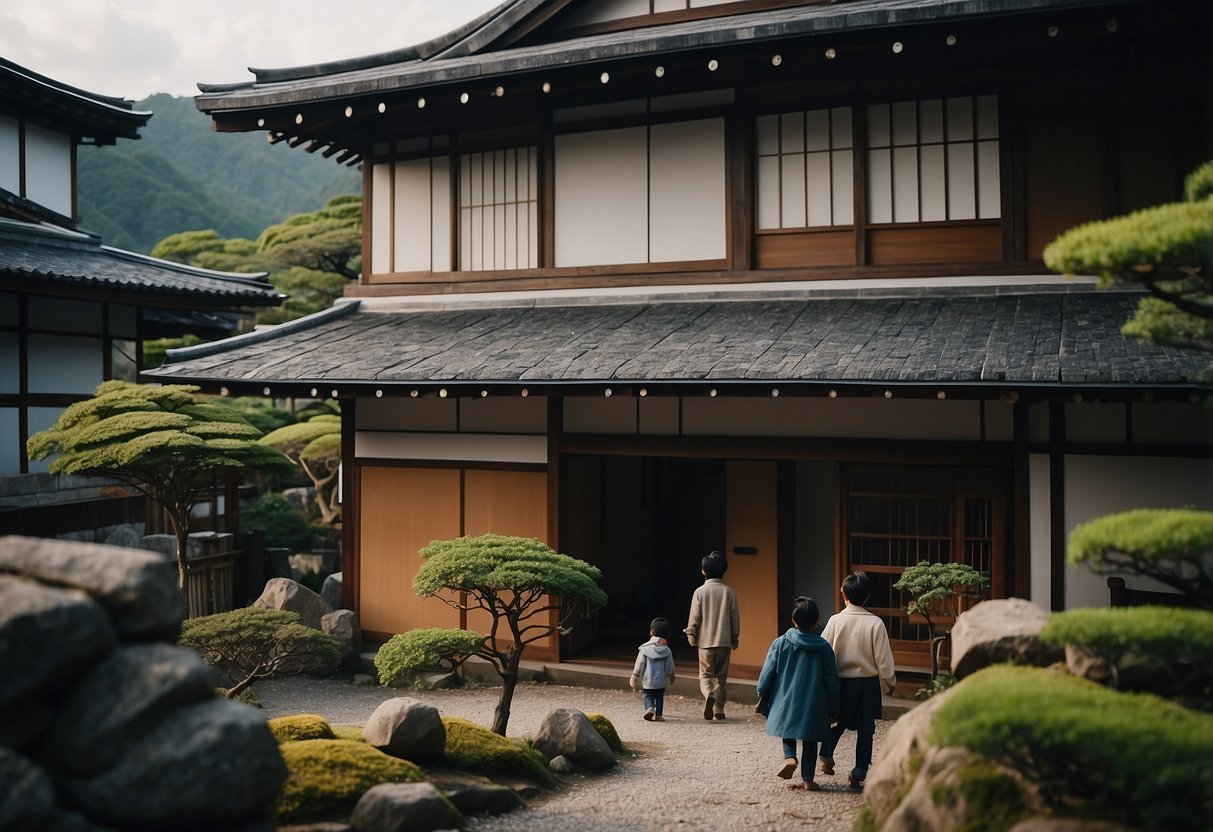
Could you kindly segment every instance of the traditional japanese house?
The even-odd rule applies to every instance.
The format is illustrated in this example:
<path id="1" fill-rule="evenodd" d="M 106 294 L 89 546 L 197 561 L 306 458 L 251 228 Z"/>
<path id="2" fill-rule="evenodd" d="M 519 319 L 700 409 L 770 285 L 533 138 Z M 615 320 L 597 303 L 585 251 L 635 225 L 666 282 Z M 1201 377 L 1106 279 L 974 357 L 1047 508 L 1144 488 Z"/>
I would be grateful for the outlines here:
<path id="1" fill-rule="evenodd" d="M 1180 197 L 1183 174 L 1210 156 L 1211 4 L 1189 0 L 853 0 L 832 3 L 789 0 L 513 0 L 442 38 L 391 53 L 296 69 L 254 70 L 252 82 L 202 87 L 196 102 L 220 130 L 250 131 L 363 167 L 365 192 L 364 275 L 337 307 L 286 327 L 174 353 L 152 378 L 196 382 L 215 392 L 337 396 L 344 410 L 345 593 L 370 636 L 462 622 L 459 612 L 411 593 L 419 548 L 431 540 L 489 531 L 532 536 L 601 567 L 610 605 L 545 652 L 565 657 L 618 637 L 634 643 L 657 613 L 683 621 L 703 553 L 723 550 L 742 605 L 743 635 L 735 666 L 757 667 L 796 594 L 812 594 L 829 610 L 845 573 L 862 568 L 878 577 L 872 607 L 887 620 L 901 666 L 926 665 L 925 629 L 902 614 L 897 575 L 918 560 L 964 561 L 990 574 L 993 597 L 1022 596 L 1051 609 L 1109 602 L 1103 579 L 1065 564 L 1066 533 L 1078 522 L 1126 507 L 1213 503 L 1211 416 L 1203 355 L 1128 341 L 1118 333 L 1140 295 L 1048 273 L 1040 252 L 1060 232 L 1076 224 Z"/>
<path id="2" fill-rule="evenodd" d="M 107 379 L 136 380 L 142 340 L 191 333 L 218 338 L 235 330 L 242 308 L 280 304 L 281 296 L 257 275 L 235 275 L 198 269 L 106 246 L 99 236 L 78 227 L 76 205 L 76 149 L 83 144 L 110 145 L 121 139 L 136 139 L 152 113 L 134 110 L 132 102 L 76 89 L 0 58 L 0 530 L 38 534 L 74 530 L 65 501 L 80 509 L 82 499 L 91 505 L 80 521 L 119 522 L 110 511 L 91 503 L 108 489 L 101 481 L 47 476 L 47 461 L 31 462 L 26 455 L 26 438 L 52 425 L 66 405 L 89 398 L 98 384 Z M 39 513 L 39 518 L 22 517 L 22 510 Z"/>

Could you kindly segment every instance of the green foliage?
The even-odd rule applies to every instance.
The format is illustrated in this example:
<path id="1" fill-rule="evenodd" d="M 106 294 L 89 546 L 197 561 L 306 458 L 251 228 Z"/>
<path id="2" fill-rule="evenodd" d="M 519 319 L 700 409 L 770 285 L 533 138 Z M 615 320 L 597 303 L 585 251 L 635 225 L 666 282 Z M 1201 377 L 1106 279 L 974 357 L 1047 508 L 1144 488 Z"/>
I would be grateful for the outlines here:
<path id="1" fill-rule="evenodd" d="M 915 692 L 913 696 L 914 700 L 924 701 L 936 695 L 941 693 L 955 685 L 958 680 L 953 674 L 940 674 L 931 679 Z"/>
<path id="2" fill-rule="evenodd" d="M 99 148 L 83 146 L 78 149 L 79 209 L 84 227 L 102 234 L 109 244 L 147 253 L 158 240 L 181 230 L 215 228 L 222 236 L 254 238 L 262 229 L 300 211 L 312 210 L 332 194 L 360 192 L 361 174 L 320 156 L 289 149 L 285 144 L 269 146 L 263 132 L 217 133 L 212 129 L 210 119 L 198 111 L 191 97 L 154 96 L 135 105 L 155 113 L 137 141 L 120 141 L 117 145 Z"/>
<path id="3" fill-rule="evenodd" d="M 328 673 L 335 668 L 340 658 L 340 649 L 336 639 L 327 634 L 300 624 L 298 613 L 254 607 L 249 607 L 186 620 L 178 643 L 196 651 L 207 663 L 218 667 L 237 681 L 228 692 L 229 699 L 234 697 L 258 679 L 309 672 Z"/>
<path id="4" fill-rule="evenodd" d="M 1098 573 L 1132 574 L 1152 578 L 1178 590 L 1203 609 L 1213 610 L 1213 512 L 1190 509 L 1138 509 L 1109 515 L 1081 524 L 1070 535 L 1067 559 L 1074 564 L 1086 564 Z"/>
<path id="5" fill-rule="evenodd" d="M 331 727 L 337 739 L 366 743 L 367 742 L 363 734 L 363 730 L 362 726 L 354 724 L 339 724 Z"/>
<path id="6" fill-rule="evenodd" d="M 1031 815 L 1025 804 L 1023 789 L 1020 784 L 1008 771 L 988 763 L 974 761 L 961 766 L 957 771 L 960 794 L 969 810 L 967 820 L 957 828 L 957 832 L 1004 832 Z"/>
<path id="7" fill-rule="evenodd" d="M 269 281 L 272 286 L 287 297 L 280 307 L 258 311 L 257 324 L 274 324 L 296 319 L 328 308 L 337 299 L 343 296 L 348 280 L 343 275 L 297 266 L 271 274 Z"/>
<path id="8" fill-rule="evenodd" d="M 966 747 L 992 760 L 1006 763 L 1034 781 L 1059 811 L 1112 820 L 1136 829 L 1181 832 L 1213 827 L 1213 718 L 1150 695 L 1121 693 L 1067 675 L 1033 668 L 999 666 L 981 670 L 956 687 L 936 713 L 929 740 L 936 745 Z"/>
<path id="9" fill-rule="evenodd" d="M 294 422 L 296 418 L 290 411 L 276 406 L 271 399 L 253 396 L 242 396 L 226 400 L 229 407 L 240 415 L 247 421 L 259 429 L 263 434 L 267 434 L 279 428 Z"/>
<path id="10" fill-rule="evenodd" d="M 338 274 L 348 279 L 357 279 L 361 263 L 362 232 L 361 228 L 362 210 L 361 198 L 354 196 L 333 197 L 320 211 L 296 214 L 279 224 L 266 228 L 257 239 L 258 250 L 278 268 L 299 267 Z"/>
<path id="11" fill-rule="evenodd" d="M 279 744 L 316 739 L 337 739 L 336 735 L 332 727 L 327 720 L 320 716 L 312 714 L 301 714 L 271 719 L 268 723 L 271 732 Z"/>
<path id="12" fill-rule="evenodd" d="M 507 738 L 462 718 L 454 717 L 442 717 L 446 733 L 445 758 L 452 767 L 463 770 L 505 774 L 523 777 L 542 786 L 553 786 L 555 781 L 543 755 L 531 748 L 524 741 Z"/>
<path id="13" fill-rule="evenodd" d="M 1213 328 L 1208 323 L 1213 317 L 1213 197 L 1213 163 L 1205 163 L 1187 178 L 1187 201 L 1156 206 L 1121 217 L 1085 224 L 1066 231 L 1045 248 L 1043 255 L 1046 266 L 1058 272 L 1098 274 L 1102 282 L 1139 284 L 1174 311 L 1163 314 L 1158 303 L 1139 305 L 1135 318 L 1121 330 L 1126 335 L 1153 342 L 1213 351 Z"/>
<path id="14" fill-rule="evenodd" d="M 617 753 L 626 753 L 628 750 L 621 740 L 613 724 L 606 715 L 599 713 L 587 713 L 586 717 L 597 732 L 607 743 L 611 750 Z"/>
<path id="15" fill-rule="evenodd" d="M 289 549 L 299 551 L 311 549 L 314 531 L 299 511 L 281 494 L 274 492 L 266 492 L 241 510 L 241 527 L 245 532 L 261 532 L 267 547 Z"/>
<path id="16" fill-rule="evenodd" d="M 490 533 L 482 536 L 433 541 L 419 552 L 424 562 L 414 578 L 413 588 L 420 596 L 432 596 L 446 589 L 465 592 L 497 602 L 503 592 L 515 593 L 520 596 L 533 596 L 537 602 L 542 595 L 556 595 L 567 601 L 584 600 L 598 607 L 606 604 L 606 595 L 596 582 L 602 578 L 600 570 L 583 561 L 555 552 L 537 539 L 506 536 Z"/>
<path id="17" fill-rule="evenodd" d="M 213 228 L 204 230 L 186 231 L 170 235 L 159 241 L 152 250 L 151 255 L 163 259 L 216 271 L 235 273 L 259 273 L 268 271 L 269 264 L 261 257 L 254 242 L 244 238 L 223 239 Z"/>
<path id="18" fill-rule="evenodd" d="M 281 452 L 305 474 L 312 483 L 315 493 L 315 503 L 321 519 L 325 524 L 335 524 L 341 519 L 337 499 L 338 479 L 342 458 L 341 418 L 335 402 L 332 406 L 319 402 L 320 407 L 313 406 L 300 412 L 298 422 L 279 428 L 261 439 L 262 443 Z"/>
<path id="19" fill-rule="evenodd" d="M 386 685 L 404 676 L 420 671 L 434 669 L 452 670 L 483 646 L 484 635 L 466 630 L 435 628 L 421 628 L 395 635 L 378 650 L 374 660 L 380 683 Z"/>
<path id="20" fill-rule="evenodd" d="M 168 350 L 196 345 L 202 343 L 202 339 L 195 335 L 188 333 L 178 338 L 165 338 L 144 340 L 142 344 L 141 369 L 148 369 L 158 367 L 162 365 Z"/>
<path id="21" fill-rule="evenodd" d="M 392 782 L 422 782 L 424 778 L 417 766 L 410 762 L 390 756 L 365 743 L 343 740 L 313 739 L 283 744 L 280 750 L 288 771 L 277 805 L 277 816 L 280 823 L 303 823 L 327 820 L 344 820 L 365 791 L 378 784 Z"/>
<path id="22" fill-rule="evenodd" d="M 924 615 L 930 625 L 933 620 L 942 617 L 957 617 L 960 613 L 960 600 L 965 599 L 976 599 L 984 597 L 983 589 L 989 585 L 989 578 L 965 563 L 920 561 L 917 565 L 906 568 L 897 582 L 893 584 L 894 589 L 912 594 L 912 601 L 905 606 L 907 614 Z"/>

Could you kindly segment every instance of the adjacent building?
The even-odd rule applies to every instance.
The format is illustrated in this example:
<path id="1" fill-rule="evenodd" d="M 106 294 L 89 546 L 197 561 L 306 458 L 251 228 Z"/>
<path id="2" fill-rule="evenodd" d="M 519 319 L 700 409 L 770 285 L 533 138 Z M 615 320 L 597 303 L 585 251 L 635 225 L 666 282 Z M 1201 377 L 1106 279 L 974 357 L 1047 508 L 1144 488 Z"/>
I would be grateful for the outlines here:
<path id="1" fill-rule="evenodd" d="M 926 666 L 925 628 L 903 616 L 896 576 L 919 560 L 963 561 L 989 573 L 994 597 L 1025 596 L 1050 609 L 1108 603 L 1103 579 L 1065 564 L 1066 533 L 1078 522 L 1130 506 L 1213 505 L 1213 421 L 1204 355 L 1128 341 L 1118 333 L 1140 295 L 1046 272 L 1041 249 L 1067 227 L 1181 197 L 1182 175 L 1210 156 L 1212 6 L 1189 0 L 851 0 L 826 3 L 789 0 L 512 0 L 442 38 L 391 53 L 289 70 L 255 70 L 253 82 L 203 86 L 197 102 L 220 130 L 253 130 L 364 169 L 364 275 L 337 307 L 288 326 L 174 353 L 151 378 L 194 382 L 215 393 L 339 397 L 344 413 L 345 592 L 369 636 L 478 621 L 410 591 L 419 548 L 431 540 L 490 531 L 531 536 L 601 567 L 611 603 L 545 652 L 568 658 L 591 645 L 640 639 L 654 614 L 684 619 L 703 553 L 722 550 L 741 601 L 744 633 L 734 664 L 755 669 L 799 593 L 834 606 L 842 576 L 862 568 L 878 579 L 871 607 L 886 619 L 902 667 Z"/>

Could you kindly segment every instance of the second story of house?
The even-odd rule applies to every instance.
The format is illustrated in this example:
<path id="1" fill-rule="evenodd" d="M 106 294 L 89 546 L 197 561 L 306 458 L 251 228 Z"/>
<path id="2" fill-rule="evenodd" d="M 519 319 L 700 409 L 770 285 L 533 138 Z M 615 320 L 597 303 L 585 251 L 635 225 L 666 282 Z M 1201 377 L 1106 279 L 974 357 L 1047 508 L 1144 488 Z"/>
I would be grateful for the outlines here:
<path id="1" fill-rule="evenodd" d="M 1074 225 L 1180 197 L 1183 175 L 1210 155 L 1210 40 L 1213 6 L 1200 0 L 843 0 L 839 2 L 772 0 L 512 0 L 440 39 L 387 54 L 287 70 L 255 70 L 253 83 L 202 86 L 197 102 L 221 130 L 266 130 L 271 139 L 364 167 L 364 275 L 348 293 L 362 296 L 682 284 L 742 284 L 850 278 L 908 281 L 979 275 L 1016 279 L 1043 273 L 1041 250 L 1060 232 Z"/>

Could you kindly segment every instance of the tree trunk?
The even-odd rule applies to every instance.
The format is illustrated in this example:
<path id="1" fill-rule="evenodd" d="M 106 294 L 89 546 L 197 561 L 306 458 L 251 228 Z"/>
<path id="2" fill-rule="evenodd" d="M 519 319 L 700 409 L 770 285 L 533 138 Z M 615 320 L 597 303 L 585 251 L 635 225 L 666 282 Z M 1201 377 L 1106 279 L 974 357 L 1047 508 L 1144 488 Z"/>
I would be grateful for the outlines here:
<path id="1" fill-rule="evenodd" d="M 494 713 L 493 725 L 491 730 L 498 735 L 505 736 L 509 719 L 512 700 L 517 683 L 520 659 L 519 655 L 520 651 L 516 651 L 514 655 L 510 657 L 506 666 L 501 673 L 502 681 L 502 691 Z"/>
<path id="2" fill-rule="evenodd" d="M 170 521 L 174 529 L 176 540 L 176 558 L 178 569 L 178 587 L 184 594 L 186 587 L 187 561 L 187 554 L 189 531 L 188 512 L 184 518 L 178 518 L 175 510 L 169 508 L 168 512 Z"/>

